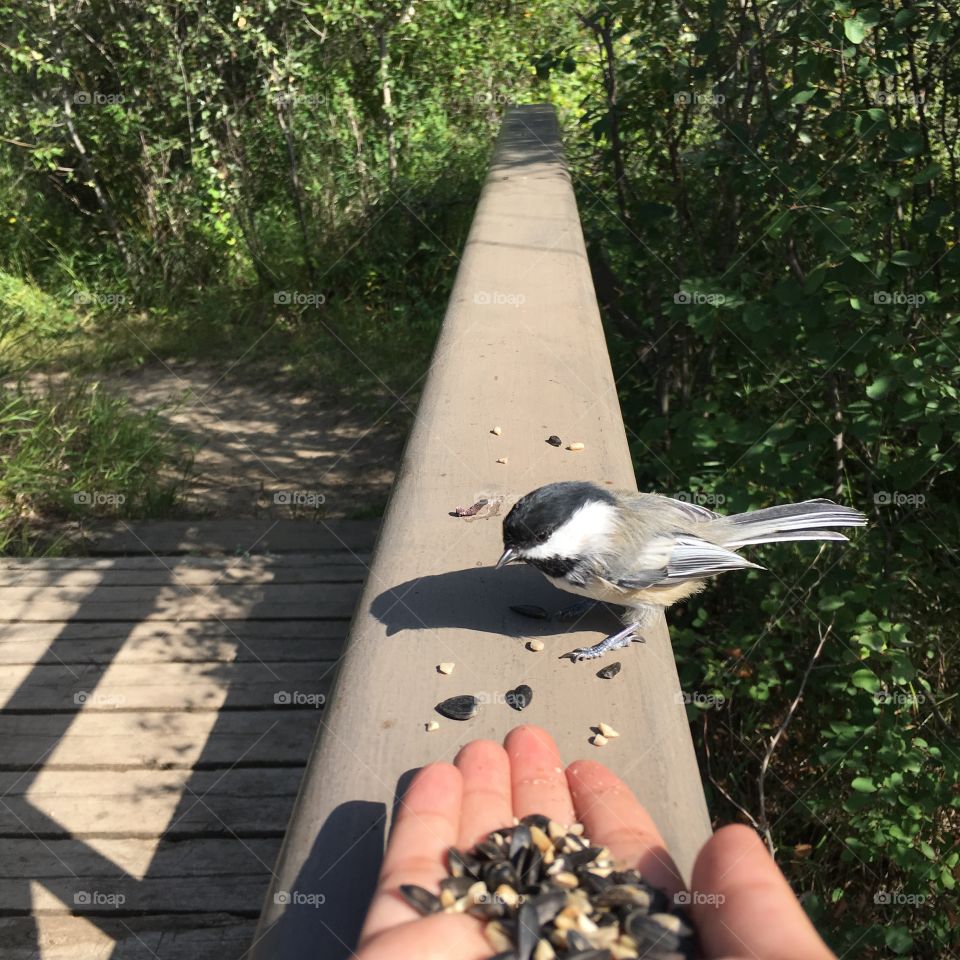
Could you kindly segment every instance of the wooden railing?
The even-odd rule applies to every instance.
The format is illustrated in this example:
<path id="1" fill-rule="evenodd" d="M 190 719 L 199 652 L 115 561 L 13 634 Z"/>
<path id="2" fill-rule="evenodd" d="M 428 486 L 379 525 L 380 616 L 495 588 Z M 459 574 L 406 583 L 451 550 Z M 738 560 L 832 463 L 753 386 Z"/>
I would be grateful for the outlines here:
<path id="1" fill-rule="evenodd" d="M 508 110 L 469 235 L 424 391 L 339 670 L 338 680 L 305 776 L 251 955 L 256 960 L 348 956 L 357 936 L 377 872 L 393 806 L 413 771 L 432 760 L 450 760 L 472 738 L 500 738 L 520 721 L 540 724 L 557 739 L 566 763 L 583 756 L 601 759 L 629 783 L 651 812 L 686 878 L 710 825 L 669 639 L 663 618 L 646 632 L 646 643 L 619 652 L 625 667 L 614 682 L 596 678 L 597 663 L 574 664 L 559 655 L 599 639 L 597 620 L 585 631 L 520 619 L 509 605 L 527 602 L 554 609 L 569 601 L 530 567 L 492 568 L 501 550 L 501 518 L 515 498 L 542 484 L 559 479 L 584 479 L 635 490 L 634 474 L 592 283 L 579 218 L 553 107 L 533 104 Z M 439 700 L 466 692 L 488 700 L 474 719 L 461 723 L 443 719 L 435 732 L 424 730 Z M 500 517 L 451 518 L 453 508 L 496 495 L 504 497 Z M 522 682 L 534 689 L 533 703 L 520 715 L 502 701 L 503 694 Z M 603 719 L 622 734 L 602 751 L 589 744 L 591 728 Z M 542 634 L 546 650 L 530 653 L 523 640 Z M 452 676 L 440 675 L 435 666 L 442 661 L 456 662 Z M 559 449 L 544 442 L 555 433 L 565 442 Z M 579 453 L 565 450 L 568 441 L 585 444 Z"/>

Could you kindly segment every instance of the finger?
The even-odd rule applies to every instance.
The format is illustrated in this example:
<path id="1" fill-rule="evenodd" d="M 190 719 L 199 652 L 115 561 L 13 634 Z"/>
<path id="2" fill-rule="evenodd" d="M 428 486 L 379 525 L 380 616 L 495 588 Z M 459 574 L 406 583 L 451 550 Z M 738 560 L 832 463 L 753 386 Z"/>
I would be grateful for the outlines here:
<path id="1" fill-rule="evenodd" d="M 577 761 L 568 767 L 566 775 L 578 818 L 584 824 L 586 836 L 593 841 L 607 846 L 618 860 L 638 869 L 649 882 L 672 896 L 684 887 L 679 873 L 653 820 L 626 785 L 614 774 L 600 763 L 593 761 Z"/>
<path id="2" fill-rule="evenodd" d="M 400 803 L 395 823 L 387 848 L 377 887 L 361 937 L 361 942 L 387 928 L 416 918 L 419 914 L 403 900 L 398 891 L 401 884 L 414 883 L 437 893 L 440 878 L 447 875 L 445 860 L 446 849 L 457 841 L 462 790 L 462 779 L 459 771 L 450 764 L 436 763 L 424 768 L 417 774 Z"/>
<path id="3" fill-rule="evenodd" d="M 574 819 L 573 806 L 559 753 L 550 735 L 540 728 L 531 724 L 514 728 L 505 739 L 505 748 L 509 757 L 511 773 L 513 813 L 518 818 L 534 813 L 540 813 L 564 825 L 570 825 Z"/>
<path id="4" fill-rule="evenodd" d="M 414 923 L 404 923 L 398 926 L 383 930 L 363 943 L 354 960 L 397 960 L 401 958 L 415 958 L 419 960 L 480 960 L 491 956 L 491 948 L 482 931 L 482 926 L 475 918 L 460 914 L 436 914 L 422 919 Z"/>
<path id="5" fill-rule="evenodd" d="M 708 956 L 762 957 L 766 960 L 829 960 L 834 957 L 814 929 L 787 882 L 755 831 L 743 825 L 731 825 L 721 829 L 704 845 L 694 865 L 690 909 Z"/>
<path id="6" fill-rule="evenodd" d="M 467 744 L 458 754 L 455 763 L 462 776 L 463 786 L 463 796 L 457 845 L 467 850 L 492 831 L 512 824 L 513 817 L 510 764 L 506 751 L 501 745 L 492 741 L 477 740 Z"/>

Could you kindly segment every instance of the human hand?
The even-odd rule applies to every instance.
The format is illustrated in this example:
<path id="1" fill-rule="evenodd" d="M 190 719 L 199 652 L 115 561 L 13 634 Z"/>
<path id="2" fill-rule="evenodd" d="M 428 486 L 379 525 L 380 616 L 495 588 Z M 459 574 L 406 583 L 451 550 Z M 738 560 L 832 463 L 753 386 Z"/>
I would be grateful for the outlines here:
<path id="1" fill-rule="evenodd" d="M 422 917 L 399 896 L 399 885 L 413 883 L 436 892 L 446 874 L 446 851 L 451 845 L 466 850 L 497 828 L 513 824 L 513 818 L 539 812 L 564 825 L 584 823 L 586 837 L 609 848 L 624 865 L 638 868 L 647 881 L 673 897 L 684 889 L 680 876 L 652 819 L 621 780 L 597 761 L 577 761 L 564 770 L 556 745 L 544 729 L 524 725 L 508 733 L 503 747 L 491 741 L 474 741 L 463 748 L 453 764 L 433 763 L 419 772 L 404 797 L 392 831 L 378 883 L 360 939 L 357 960 L 478 960 L 494 955 L 483 934 L 481 921 L 465 914 L 440 913 Z M 720 829 L 702 848 L 694 865 L 688 910 L 697 928 L 703 954 L 709 960 L 830 960 L 834 957 L 814 930 L 784 878 L 757 835 L 746 826 L 734 825 Z"/>

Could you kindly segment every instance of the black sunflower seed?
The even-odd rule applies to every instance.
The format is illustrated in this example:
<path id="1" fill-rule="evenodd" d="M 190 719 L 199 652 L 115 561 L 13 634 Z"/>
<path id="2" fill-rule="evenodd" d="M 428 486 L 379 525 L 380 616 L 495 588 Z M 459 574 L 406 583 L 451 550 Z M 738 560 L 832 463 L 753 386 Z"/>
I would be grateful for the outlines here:
<path id="1" fill-rule="evenodd" d="M 540 938 L 540 926 L 536 909 L 531 903 L 524 903 L 520 908 L 517 919 L 517 951 L 518 960 L 529 960 Z"/>
<path id="2" fill-rule="evenodd" d="M 581 951 L 594 949 L 593 946 L 585 936 L 576 930 L 567 930 L 567 944 L 569 949 Z"/>
<path id="3" fill-rule="evenodd" d="M 562 441 L 560 437 L 556 435 L 552 435 L 547 438 L 546 442 L 552 446 L 557 447 L 562 446 Z"/>
<path id="4" fill-rule="evenodd" d="M 427 915 L 439 912 L 443 906 L 438 897 L 424 888 L 414 884 L 402 884 L 399 889 L 402 896 L 409 905 L 423 915 Z"/>
<path id="5" fill-rule="evenodd" d="M 543 857 L 538 847 L 532 846 L 529 850 L 525 863 L 519 871 L 521 885 L 525 888 L 530 887 L 537 883 L 543 864 Z"/>
<path id="6" fill-rule="evenodd" d="M 489 890 L 496 890 L 502 883 L 512 887 L 516 887 L 518 883 L 517 873 L 512 863 L 506 859 L 485 864 L 481 871 L 482 878 Z"/>
<path id="7" fill-rule="evenodd" d="M 545 619 L 549 616 L 546 609 L 541 606 L 523 604 L 510 606 L 511 610 L 519 615 L 529 618 L 536 619 Z"/>
<path id="8" fill-rule="evenodd" d="M 507 693 L 505 698 L 508 705 L 518 711 L 522 711 L 532 701 L 532 690 L 528 685 L 522 684 Z"/>
<path id="9" fill-rule="evenodd" d="M 453 847 L 448 849 L 448 868 L 452 877 L 457 878 L 467 876 L 471 877 L 475 881 L 479 874 L 479 865 L 475 858 L 465 854 Z"/>
<path id="10" fill-rule="evenodd" d="M 508 856 L 513 861 L 518 852 L 528 849 L 532 843 L 532 839 L 529 827 L 527 824 L 521 822 L 513 831 L 511 837 Z"/>
<path id="11" fill-rule="evenodd" d="M 622 666 L 621 662 L 617 661 L 606 666 L 597 672 L 597 677 L 603 679 L 611 679 L 617 675 L 620 671 Z"/>
<path id="12" fill-rule="evenodd" d="M 539 923 L 543 926 L 552 921 L 565 906 L 567 901 L 567 894 L 561 890 L 547 890 L 528 901 L 536 911 Z"/>
<path id="13" fill-rule="evenodd" d="M 680 936 L 663 926 L 644 910 L 634 910 L 625 918 L 624 927 L 626 931 L 636 942 L 641 955 L 646 951 L 654 950 L 665 953 L 677 952 L 686 947 L 690 938 Z"/>
<path id="14" fill-rule="evenodd" d="M 548 831 L 550 822 L 549 818 L 541 814 L 530 814 L 522 817 L 520 823 L 529 826 L 536 826 L 545 832 Z"/>
<path id="15" fill-rule="evenodd" d="M 603 851 L 603 847 L 589 847 L 585 849 L 575 851 L 564 856 L 568 868 L 574 870 L 591 862 L 597 858 L 599 854 Z"/>
<path id="16" fill-rule="evenodd" d="M 447 699 L 436 705 L 436 711 L 449 719 L 464 721 L 469 719 L 476 715 L 479 707 L 479 699 L 472 695 L 459 695 Z"/>
<path id="17" fill-rule="evenodd" d="M 474 849 L 476 853 L 489 861 L 499 861 L 504 859 L 506 855 L 504 851 L 497 845 L 488 840 L 477 844 Z"/>

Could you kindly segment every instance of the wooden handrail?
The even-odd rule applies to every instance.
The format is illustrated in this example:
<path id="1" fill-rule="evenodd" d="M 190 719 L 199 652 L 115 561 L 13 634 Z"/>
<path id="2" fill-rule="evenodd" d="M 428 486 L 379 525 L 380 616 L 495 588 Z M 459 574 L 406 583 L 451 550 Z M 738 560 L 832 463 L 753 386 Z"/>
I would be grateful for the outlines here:
<path id="1" fill-rule="evenodd" d="M 516 565 L 493 571 L 501 546 L 501 516 L 517 497 L 542 484 L 559 479 L 584 479 L 635 490 L 631 460 L 555 113 L 547 104 L 509 109 L 468 238 L 423 394 L 339 669 L 336 688 L 304 779 L 250 957 L 256 960 L 347 956 L 356 939 L 380 862 L 389 816 L 412 771 L 436 759 L 451 760 L 463 743 L 476 738 L 500 739 L 521 720 L 540 724 L 556 738 L 566 763 L 585 756 L 602 760 L 627 781 L 650 810 L 685 876 L 711 829 L 669 639 L 663 617 L 646 634 L 646 643 L 618 652 L 624 669 L 612 682 L 595 677 L 600 662 L 575 664 L 557 658 L 572 648 L 599 640 L 597 620 L 586 631 L 522 620 L 508 606 L 527 602 L 553 609 L 571 601 L 530 568 Z M 433 705 L 460 692 L 487 699 L 476 717 L 463 723 L 437 718 Z M 450 510 L 493 494 L 505 498 L 500 516 L 467 520 L 451 517 Z M 503 702 L 503 694 L 522 682 L 533 688 L 533 703 L 520 715 Z M 612 724 L 622 735 L 602 750 L 590 744 L 591 727 L 602 721 Z M 546 649 L 532 654 L 523 641 L 542 634 Z M 457 664 L 452 675 L 444 677 L 435 667 L 445 660 Z M 559 449 L 544 442 L 554 433 L 565 442 Z M 567 442 L 583 442 L 582 452 L 566 451 Z M 425 732 L 430 719 L 440 719 L 439 731 Z"/>

